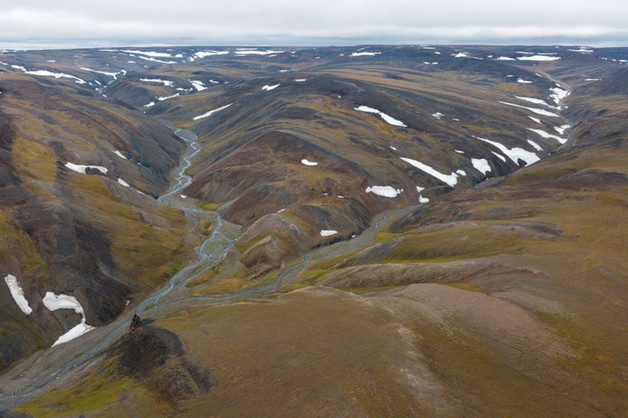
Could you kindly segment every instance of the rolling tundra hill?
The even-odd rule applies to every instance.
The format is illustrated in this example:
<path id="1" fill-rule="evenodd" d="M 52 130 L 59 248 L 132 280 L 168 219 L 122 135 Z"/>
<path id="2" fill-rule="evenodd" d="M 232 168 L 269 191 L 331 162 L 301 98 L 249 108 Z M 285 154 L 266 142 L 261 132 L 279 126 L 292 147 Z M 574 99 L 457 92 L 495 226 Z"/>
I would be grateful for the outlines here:
<path id="1" fill-rule="evenodd" d="M 0 272 L 7 286 L 0 292 L 1 406 L 19 414 L 153 414 L 276 415 L 533 415 L 622 416 L 626 411 L 626 244 L 627 140 L 626 50 L 579 47 L 366 46 L 349 48 L 129 48 L 93 50 L 9 52 L 0 55 L 0 206 L 2 240 Z M 49 292 L 73 303 L 51 306 Z"/>

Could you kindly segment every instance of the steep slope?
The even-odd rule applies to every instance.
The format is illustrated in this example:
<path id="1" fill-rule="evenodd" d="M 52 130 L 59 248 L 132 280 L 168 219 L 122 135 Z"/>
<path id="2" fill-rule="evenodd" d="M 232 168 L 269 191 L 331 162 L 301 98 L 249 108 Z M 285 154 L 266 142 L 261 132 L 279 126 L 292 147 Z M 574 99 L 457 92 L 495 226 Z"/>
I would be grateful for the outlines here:
<path id="1" fill-rule="evenodd" d="M 88 325 L 101 326 L 116 318 L 130 302 L 167 278 L 188 252 L 180 238 L 187 223 L 180 213 L 158 204 L 152 196 L 160 195 L 167 185 L 169 171 L 176 163 L 183 144 L 161 125 L 130 110 L 99 98 L 80 86 L 15 74 L 3 74 L 0 80 L 0 114 L 2 118 L 2 159 L 0 201 L 3 240 L 0 249 L 0 277 L 14 276 L 33 312 L 27 316 L 19 310 L 4 284 L 2 292 L 2 328 L 0 368 L 4 368 L 26 353 L 50 344 L 80 321 L 80 316 L 67 310 L 51 312 L 42 302 L 47 292 L 71 295 L 79 300 Z"/>

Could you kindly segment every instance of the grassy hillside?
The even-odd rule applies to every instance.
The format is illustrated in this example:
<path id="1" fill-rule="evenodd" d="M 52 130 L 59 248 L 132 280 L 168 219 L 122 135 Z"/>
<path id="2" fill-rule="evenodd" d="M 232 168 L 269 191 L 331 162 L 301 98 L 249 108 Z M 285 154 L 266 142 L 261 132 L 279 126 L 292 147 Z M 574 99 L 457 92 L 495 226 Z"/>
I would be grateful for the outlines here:
<path id="1" fill-rule="evenodd" d="M 2 246 L 0 250 L 0 276 L 10 275 L 17 277 L 34 312 L 26 318 L 7 292 L 2 292 L 2 352 L 0 368 L 4 368 L 24 354 L 49 345 L 73 325 L 74 317 L 50 313 L 41 303 L 46 292 L 73 294 L 83 304 L 89 325 L 100 326 L 115 319 L 128 304 L 162 283 L 180 267 L 190 253 L 181 237 L 188 225 L 181 213 L 157 203 L 153 197 L 166 189 L 170 169 L 176 165 L 183 144 L 164 127 L 135 112 L 94 96 L 78 87 L 46 80 L 40 81 L 24 75 L 0 74 L 0 114 L 3 120 L 2 162 L 0 196 Z M 108 169 L 106 174 L 94 169 L 87 169 L 85 174 L 68 169 L 67 163 L 100 166 Z"/>
<path id="2" fill-rule="evenodd" d="M 440 47 L 298 48 L 247 55 L 228 48 L 177 48 L 162 64 L 123 50 L 81 55 L 82 60 L 124 68 L 129 71 L 81 102 L 132 120 L 130 128 L 166 132 L 152 117 L 196 132 L 201 149 L 190 161 L 191 182 L 178 197 L 192 208 L 215 211 L 191 226 L 178 213 L 114 181 L 118 176 L 144 182 L 144 193 L 158 195 L 182 145 L 163 137 L 148 165 L 121 159 L 110 151 L 126 146 L 124 155 L 135 155 L 127 142 L 112 143 L 109 134 L 91 142 L 77 113 L 56 123 L 30 122 L 69 135 L 62 148 L 25 128 L 26 104 L 1 83 L 0 144 L 0 179 L 14 189 L 54 206 L 59 220 L 73 226 L 94 266 L 109 265 L 125 291 L 139 297 L 183 263 L 185 252 L 180 236 L 192 228 L 215 238 L 202 250 L 215 256 L 194 269 L 197 275 L 150 310 L 149 318 L 107 341 L 79 368 L 11 412 L 40 416 L 76 415 L 355 416 L 626 416 L 627 409 L 625 320 L 626 316 L 628 174 L 626 72 L 615 49 L 581 53 L 569 47 Z M 6 222 L 0 253 L 26 276 L 55 284 L 53 261 L 16 209 L 24 204 L 17 200 L 0 211 Z M 47 337 L 20 314 L 11 313 L 12 326 L 24 327 L 19 338 L 34 347 L 44 345 Z M 84 175 L 64 169 L 71 156 L 76 163 L 106 165 L 114 172 Z M 518 58 L 541 53 L 557 59 L 537 62 Z M 387 196 L 373 193 L 373 186 L 390 186 Z M 27 76 L 1 73 L 18 81 Z"/>

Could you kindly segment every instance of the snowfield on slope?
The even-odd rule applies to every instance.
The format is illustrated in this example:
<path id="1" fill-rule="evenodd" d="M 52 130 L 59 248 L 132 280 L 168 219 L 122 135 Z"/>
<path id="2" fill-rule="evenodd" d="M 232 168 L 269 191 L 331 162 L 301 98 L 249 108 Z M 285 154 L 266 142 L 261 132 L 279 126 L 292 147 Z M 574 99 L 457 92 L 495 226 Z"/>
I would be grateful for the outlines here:
<path id="1" fill-rule="evenodd" d="M 511 149 L 498 142 L 478 137 L 473 137 L 479 140 L 490 144 L 497 148 L 504 154 L 510 158 L 514 163 L 519 164 L 518 161 L 520 159 L 524 161 L 526 165 L 530 165 L 540 160 L 540 158 L 534 153 L 517 147 L 511 148 Z"/>
<path id="2" fill-rule="evenodd" d="M 433 168 L 425 164 L 415 160 L 409 158 L 399 157 L 404 161 L 442 181 L 452 187 L 454 187 L 457 183 L 458 178 L 458 174 L 454 173 L 449 174 L 449 175 L 441 173 Z"/>
<path id="3" fill-rule="evenodd" d="M 9 289 L 11 295 L 16 303 L 20 309 L 24 314 L 28 315 L 32 313 L 32 309 L 29 304 L 24 295 L 23 290 L 19 284 L 16 277 L 10 274 L 7 274 L 4 279 Z"/>
<path id="4" fill-rule="evenodd" d="M 516 58 L 521 61 L 554 61 L 562 59 L 560 57 L 544 55 L 533 55 L 529 56 L 525 56 Z"/>
<path id="5" fill-rule="evenodd" d="M 492 170 L 487 160 L 482 158 L 480 159 L 471 158 L 471 162 L 474 168 L 480 172 L 484 174 L 488 174 L 488 173 L 492 172 Z"/>
<path id="6" fill-rule="evenodd" d="M 189 80 L 190 82 L 197 91 L 199 92 L 207 89 L 207 88 L 203 82 L 199 80 Z"/>
<path id="7" fill-rule="evenodd" d="M 82 174 L 86 174 L 86 170 L 89 169 L 94 169 L 100 171 L 103 175 L 107 175 L 108 170 L 106 167 L 94 165 L 84 165 L 74 164 L 70 162 L 67 162 L 64 166 L 71 170 Z"/>
<path id="8" fill-rule="evenodd" d="M 397 197 L 399 194 L 403 192 L 403 189 L 396 189 L 391 186 L 384 186 L 374 185 L 365 189 L 366 193 L 372 193 L 376 195 L 384 197 L 393 198 Z"/>
<path id="9" fill-rule="evenodd" d="M 557 140 L 560 144 L 562 144 L 566 143 L 567 139 L 560 137 L 556 135 L 550 134 L 544 131 L 539 129 L 527 128 L 529 130 L 536 133 L 537 134 L 542 137 L 548 139 L 553 139 Z"/>
<path id="10" fill-rule="evenodd" d="M 157 79 L 141 78 L 140 81 L 144 82 L 153 83 L 157 83 L 162 84 L 167 87 L 172 87 L 174 82 L 169 80 Z"/>
<path id="11" fill-rule="evenodd" d="M 317 166 L 318 164 L 318 162 L 310 161 L 306 159 L 302 159 L 301 162 L 303 165 L 310 166 Z"/>
<path id="12" fill-rule="evenodd" d="M 77 84 L 86 84 L 86 81 L 75 76 L 63 73 L 57 73 L 46 70 L 36 70 L 32 71 L 26 70 L 26 68 L 21 66 L 15 65 L 11 65 L 12 68 L 20 70 L 29 75 L 48 77 L 52 77 L 56 79 L 65 78 L 74 79 Z"/>
<path id="13" fill-rule="evenodd" d="M 355 107 L 355 110 L 362 112 L 370 113 L 379 115 L 381 118 L 389 124 L 395 126 L 404 127 L 408 127 L 404 123 L 376 109 L 366 106 L 362 106 Z"/>
<path id="14" fill-rule="evenodd" d="M 320 236 L 322 237 L 326 237 L 334 235 L 338 233 L 338 231 L 334 230 L 321 230 L 320 232 Z"/>
<path id="15" fill-rule="evenodd" d="M 512 103 L 501 101 L 498 102 L 505 105 L 506 105 L 520 108 L 528 110 L 543 116 L 560 117 L 558 114 L 550 112 L 546 110 L 537 108 L 528 107 Z"/>
<path id="16" fill-rule="evenodd" d="M 275 84 L 277 85 L 265 85 L 260 89 L 263 91 L 270 91 L 280 86 L 280 84 Z"/>
<path id="17" fill-rule="evenodd" d="M 82 316 L 81 322 L 77 325 L 58 338 L 53 347 L 57 345 L 65 343 L 74 339 L 86 333 L 95 328 L 95 327 L 86 324 L 85 314 L 82 306 L 75 297 L 62 294 L 57 295 L 52 292 L 46 292 L 45 296 L 42 301 L 45 307 L 51 311 L 54 311 L 60 309 L 71 309 Z"/>
<path id="18" fill-rule="evenodd" d="M 195 121 L 200 120 L 208 117 L 217 112 L 227 108 L 231 106 L 233 103 L 226 105 L 216 109 L 208 111 L 207 113 L 197 116 L 192 119 Z"/>

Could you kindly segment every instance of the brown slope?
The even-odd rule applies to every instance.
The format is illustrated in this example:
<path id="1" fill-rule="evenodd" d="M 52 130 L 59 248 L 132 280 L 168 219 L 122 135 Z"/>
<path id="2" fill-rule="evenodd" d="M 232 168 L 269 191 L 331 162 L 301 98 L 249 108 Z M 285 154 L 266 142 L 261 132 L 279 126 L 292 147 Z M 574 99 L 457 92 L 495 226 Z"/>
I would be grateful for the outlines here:
<path id="1" fill-rule="evenodd" d="M 64 309 L 51 314 L 41 303 L 46 291 L 74 295 L 84 307 L 89 325 L 99 326 L 110 322 L 124 310 L 127 302 L 154 287 L 167 277 L 169 271 L 187 252 L 179 236 L 186 223 L 179 212 L 164 208 L 148 195 L 157 195 L 165 190 L 169 170 L 177 163 L 178 153 L 184 146 L 166 128 L 134 112 L 101 99 L 72 85 L 20 75 L 8 74 L 1 79 L 0 111 L 2 115 L 2 186 L 0 190 L 0 210 L 3 219 L 0 276 L 16 276 L 34 313 L 27 317 L 20 311 L 3 284 L 2 356 L 0 367 L 4 368 L 24 354 L 47 345 L 80 321 L 79 316 Z M 86 174 L 77 173 L 64 166 L 67 162 L 108 167 L 106 176 L 96 170 L 88 170 Z M 137 190 L 125 187 L 117 182 L 120 177 Z M 118 150 L 126 160 L 113 153 Z"/>

